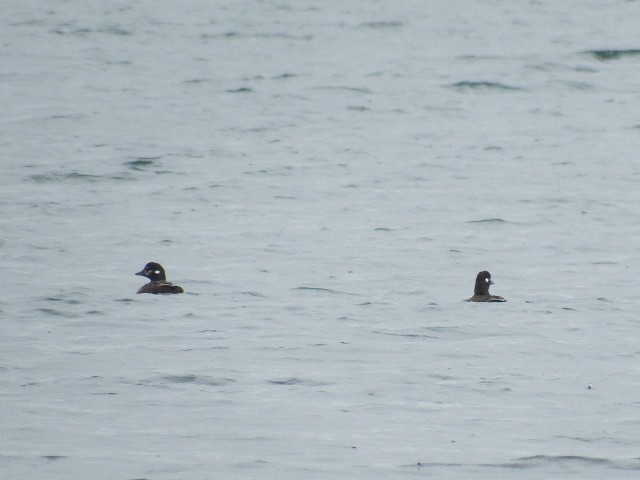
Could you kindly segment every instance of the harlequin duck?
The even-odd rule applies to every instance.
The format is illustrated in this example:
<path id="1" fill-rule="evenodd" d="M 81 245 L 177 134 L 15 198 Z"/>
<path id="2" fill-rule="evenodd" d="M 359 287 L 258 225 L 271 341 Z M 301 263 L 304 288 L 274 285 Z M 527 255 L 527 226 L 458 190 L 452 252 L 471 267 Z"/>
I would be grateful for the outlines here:
<path id="1" fill-rule="evenodd" d="M 135 273 L 135 275 L 143 276 L 149 278 L 150 282 L 142 286 L 137 292 L 139 294 L 145 293 L 156 294 L 174 294 L 183 293 L 184 291 L 181 287 L 166 281 L 166 277 L 164 269 L 160 264 L 153 262 L 148 262 L 140 272 Z"/>
<path id="2" fill-rule="evenodd" d="M 487 271 L 482 271 L 477 274 L 474 290 L 474 295 L 465 301 L 476 302 L 507 302 L 503 297 L 489 294 L 489 287 L 494 283 L 491 279 L 491 274 Z"/>

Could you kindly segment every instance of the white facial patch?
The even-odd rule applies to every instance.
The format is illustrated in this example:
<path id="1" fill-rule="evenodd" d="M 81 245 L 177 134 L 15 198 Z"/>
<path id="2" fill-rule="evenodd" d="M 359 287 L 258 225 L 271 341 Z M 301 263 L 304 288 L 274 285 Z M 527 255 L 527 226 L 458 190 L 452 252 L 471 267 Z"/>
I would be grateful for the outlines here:
<path id="1" fill-rule="evenodd" d="M 485 278 L 485 283 L 488 283 L 490 280 L 487 278 Z"/>
<path id="2" fill-rule="evenodd" d="M 156 275 L 161 273 L 159 272 L 161 271 L 157 270 L 153 272 L 156 274 Z"/>

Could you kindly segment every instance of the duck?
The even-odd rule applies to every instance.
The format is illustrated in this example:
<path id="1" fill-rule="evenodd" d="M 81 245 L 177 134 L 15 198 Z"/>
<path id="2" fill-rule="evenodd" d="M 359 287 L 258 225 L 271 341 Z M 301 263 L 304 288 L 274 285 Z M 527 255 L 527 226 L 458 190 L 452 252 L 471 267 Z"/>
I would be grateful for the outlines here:
<path id="1" fill-rule="evenodd" d="M 136 292 L 139 294 L 145 293 L 156 294 L 178 294 L 184 292 L 183 288 L 166 281 L 166 274 L 164 268 L 159 263 L 153 262 L 148 262 L 140 272 L 135 273 L 135 275 L 147 277 L 151 281 L 143 286 Z"/>
<path id="2" fill-rule="evenodd" d="M 487 271 L 482 271 L 477 274 L 474 290 L 474 295 L 466 300 L 470 302 L 506 302 L 506 299 L 500 296 L 489 294 L 489 287 L 495 283 L 491 279 L 491 274 Z"/>

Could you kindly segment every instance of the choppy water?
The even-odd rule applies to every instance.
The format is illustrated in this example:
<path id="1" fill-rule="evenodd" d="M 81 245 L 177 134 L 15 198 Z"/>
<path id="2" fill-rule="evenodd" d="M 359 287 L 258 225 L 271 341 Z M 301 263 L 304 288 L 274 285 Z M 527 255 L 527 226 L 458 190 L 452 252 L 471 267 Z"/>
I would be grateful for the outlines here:
<path id="1" fill-rule="evenodd" d="M 640 142 L 638 1 L 326 2 L 246 1 L 222 2 L 70 2 L 10 2 L 2 10 L 0 249 L 3 291 L 0 302 L 3 340 L 0 350 L 0 468 L 3 478 L 97 479 L 248 478 L 632 478 L 640 473 L 638 307 Z M 134 295 L 142 280 L 132 274 L 153 259 L 188 293 L 177 296 Z M 507 304 L 466 304 L 476 273 L 487 268 L 494 276 L 493 293 L 507 297 Z"/>

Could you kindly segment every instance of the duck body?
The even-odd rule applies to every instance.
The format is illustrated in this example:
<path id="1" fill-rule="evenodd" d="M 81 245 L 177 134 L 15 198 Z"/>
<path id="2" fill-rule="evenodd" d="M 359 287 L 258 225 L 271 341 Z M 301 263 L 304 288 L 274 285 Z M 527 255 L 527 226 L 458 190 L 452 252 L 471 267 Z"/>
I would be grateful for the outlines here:
<path id="1" fill-rule="evenodd" d="M 489 294 L 489 287 L 495 283 L 491 279 L 491 274 L 487 271 L 480 271 L 476 278 L 474 290 L 474 295 L 466 300 L 470 302 L 506 302 L 506 299 L 500 296 Z"/>
<path id="2" fill-rule="evenodd" d="M 174 294 L 183 293 L 184 291 L 182 287 L 175 285 L 170 282 L 149 282 L 141 287 L 137 292 L 139 294 L 145 293 L 156 294 Z"/>
<path id="3" fill-rule="evenodd" d="M 135 275 L 142 276 L 149 278 L 150 282 L 142 286 L 137 292 L 139 294 L 145 293 L 156 294 L 174 294 L 183 293 L 184 291 L 181 287 L 173 284 L 166 280 L 166 274 L 164 268 L 159 264 L 155 262 L 148 262 L 140 272 L 135 273 Z"/>

